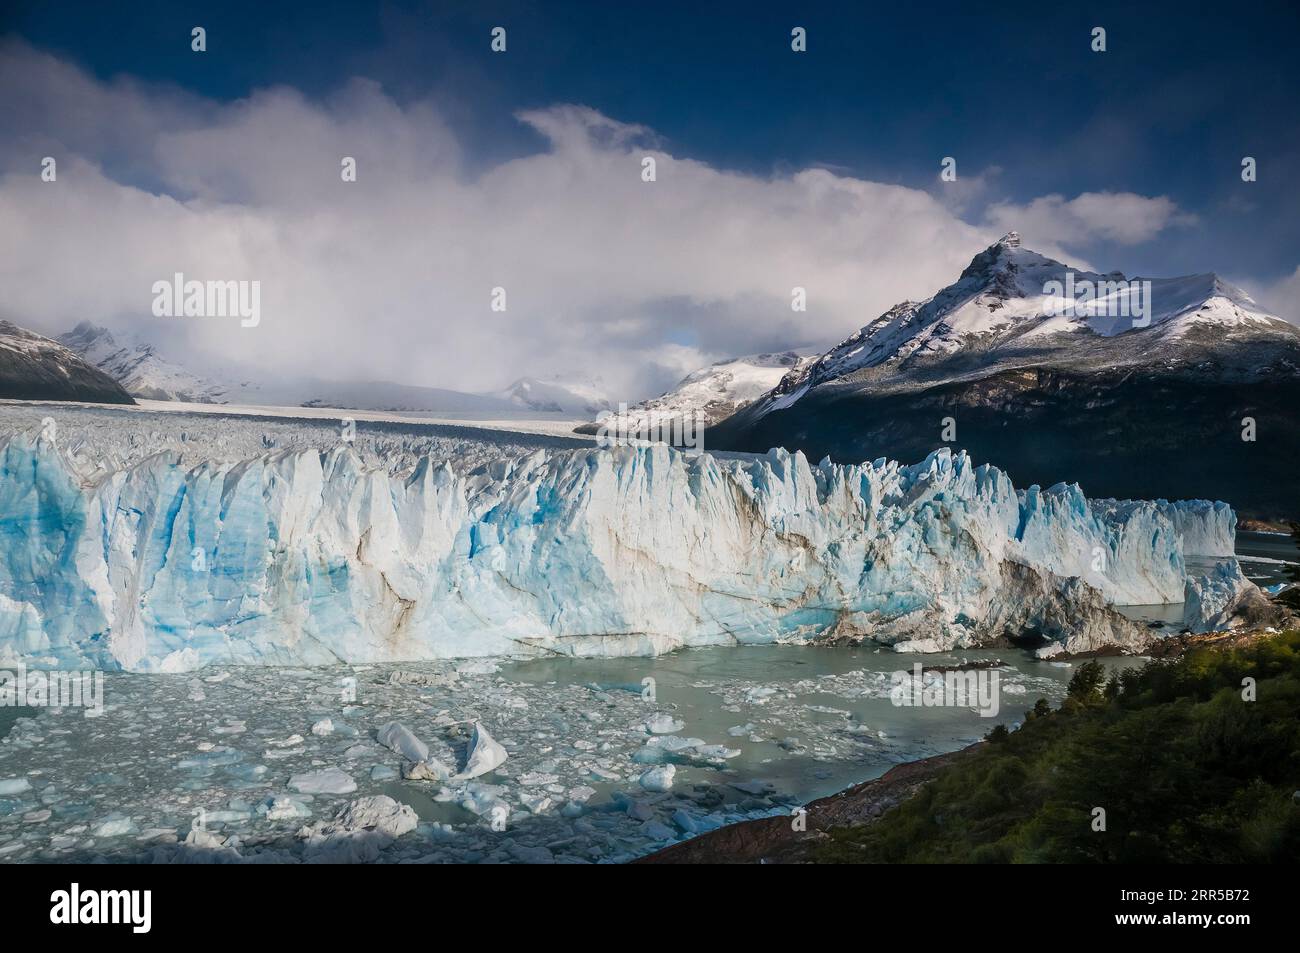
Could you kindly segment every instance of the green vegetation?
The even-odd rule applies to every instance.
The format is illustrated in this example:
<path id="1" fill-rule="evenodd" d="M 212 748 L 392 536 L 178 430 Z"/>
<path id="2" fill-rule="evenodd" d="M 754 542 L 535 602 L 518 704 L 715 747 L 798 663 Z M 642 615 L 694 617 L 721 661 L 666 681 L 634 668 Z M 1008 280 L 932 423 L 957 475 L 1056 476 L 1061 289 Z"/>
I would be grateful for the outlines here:
<path id="1" fill-rule="evenodd" d="M 1295 862 L 1300 852 L 1300 632 L 1293 631 L 1234 649 L 1196 648 L 1175 661 L 1159 661 L 1107 677 L 1096 661 L 1079 665 L 1062 708 L 1053 711 L 1041 699 L 1018 730 L 993 729 L 983 747 L 872 824 L 836 830 L 814 856 L 820 862 Z M 1243 678 L 1255 679 L 1255 701 L 1244 699 Z M 1093 830 L 1096 807 L 1105 809 L 1105 831 Z"/>

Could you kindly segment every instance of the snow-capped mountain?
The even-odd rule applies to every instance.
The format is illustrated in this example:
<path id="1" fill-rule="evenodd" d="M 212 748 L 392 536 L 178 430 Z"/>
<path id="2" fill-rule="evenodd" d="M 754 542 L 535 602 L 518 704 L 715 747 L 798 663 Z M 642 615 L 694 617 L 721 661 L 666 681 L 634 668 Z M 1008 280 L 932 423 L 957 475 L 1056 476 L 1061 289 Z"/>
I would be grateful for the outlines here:
<path id="1" fill-rule="evenodd" d="M 611 403 L 601 387 L 599 380 L 587 381 L 562 378 L 558 376 L 544 379 L 525 377 L 516 381 L 506 389 L 491 396 L 508 401 L 517 408 L 534 411 L 570 414 L 576 416 L 591 416 L 611 408 Z"/>
<path id="2" fill-rule="evenodd" d="M 977 458 L 1004 467 L 1020 482 L 1080 481 L 1091 494 L 1140 497 L 1185 496 L 1224 498 L 1248 514 L 1298 515 L 1300 500 L 1300 329 L 1266 312 L 1243 291 L 1210 274 L 1164 279 L 1135 279 L 1078 270 L 1024 248 L 1014 232 L 978 254 L 954 283 L 925 301 L 900 303 L 819 358 L 789 372 L 771 392 L 709 432 L 711 447 L 762 451 L 775 444 L 850 461 L 887 455 L 911 458 L 941 445 L 966 448 Z"/>
<path id="3" fill-rule="evenodd" d="M 200 403 L 226 403 L 226 386 L 203 378 L 162 357 L 153 345 L 132 336 L 124 336 L 120 341 L 107 329 L 83 320 L 73 330 L 60 336 L 59 342 L 116 380 L 134 397 L 157 400 L 169 400 Z"/>
<path id="4" fill-rule="evenodd" d="M 6 321 L 0 321 L 0 398 L 35 400 L 60 400 L 111 403 L 133 403 L 131 396 L 111 377 L 89 363 L 60 343 Z"/>
<path id="5" fill-rule="evenodd" d="M 761 397 L 777 385 L 788 374 L 814 360 L 792 351 L 778 353 L 766 353 L 720 361 L 692 372 L 671 390 L 660 396 L 642 402 L 629 409 L 629 417 L 660 415 L 665 416 L 692 416 L 699 413 L 706 425 L 715 424 Z"/>

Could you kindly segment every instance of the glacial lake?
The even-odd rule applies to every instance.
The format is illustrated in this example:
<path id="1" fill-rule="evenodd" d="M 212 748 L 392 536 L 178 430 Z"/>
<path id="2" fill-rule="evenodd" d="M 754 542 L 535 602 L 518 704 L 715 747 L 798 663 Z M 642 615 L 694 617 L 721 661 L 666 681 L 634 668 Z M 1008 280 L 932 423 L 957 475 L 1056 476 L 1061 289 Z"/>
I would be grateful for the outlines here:
<path id="1" fill-rule="evenodd" d="M 1014 724 L 1039 697 L 1059 705 L 1075 665 L 1041 660 L 1019 650 L 910 655 L 873 647 L 787 646 L 691 649 L 656 658 L 472 661 L 297 669 L 217 666 L 182 675 L 106 675 L 103 714 L 89 719 L 73 708 L 48 709 L 14 722 L 0 750 L 0 781 L 10 782 L 0 800 L 0 861 L 172 860 L 197 848 L 181 846 L 199 821 L 211 842 L 203 850 L 290 861 L 319 858 L 318 850 L 360 851 L 362 842 L 336 844 L 312 835 L 356 798 L 382 794 L 413 808 L 420 825 L 378 853 L 334 858 L 415 862 L 623 861 L 696 833 L 750 817 L 787 812 L 812 799 L 881 774 L 895 764 L 956 749 L 982 737 L 997 723 Z M 431 757 L 457 771 L 466 763 L 470 725 L 482 723 L 509 754 L 503 765 L 480 777 L 439 782 L 401 778 L 402 757 L 375 741 L 376 728 L 398 720 L 429 746 Z M 894 672 L 909 672 L 915 662 L 928 669 L 982 663 L 981 678 L 997 678 L 996 711 L 986 718 L 970 703 L 938 707 L 899 707 L 890 698 Z M 304 793 L 295 780 L 323 772 L 346 784 Z M 646 785 L 647 770 L 670 773 L 667 786 Z M 1107 668 L 1142 664 L 1138 658 L 1108 658 Z"/>

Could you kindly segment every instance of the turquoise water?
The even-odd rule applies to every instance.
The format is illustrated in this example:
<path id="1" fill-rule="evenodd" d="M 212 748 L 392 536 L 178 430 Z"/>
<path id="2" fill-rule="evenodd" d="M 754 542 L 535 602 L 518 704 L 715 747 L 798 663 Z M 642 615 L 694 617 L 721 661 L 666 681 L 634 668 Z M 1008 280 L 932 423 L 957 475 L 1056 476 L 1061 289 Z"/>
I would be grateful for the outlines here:
<path id="1" fill-rule="evenodd" d="M 653 678 L 658 705 L 684 724 L 678 735 L 697 737 L 740 749 L 741 755 L 727 761 L 725 779 L 708 769 L 684 768 L 687 781 L 765 781 L 800 803 L 878 776 L 897 763 L 955 750 L 981 738 L 996 724 L 1015 725 L 1040 696 L 1059 705 L 1075 666 L 1067 663 L 1038 660 L 1023 650 L 984 650 L 925 655 L 896 653 L 879 647 L 777 645 L 686 650 L 652 659 L 552 659 L 503 665 L 500 674 L 511 681 L 540 685 L 594 684 L 610 692 L 640 693 L 644 678 Z M 927 670 L 970 663 L 999 663 L 998 712 L 989 718 L 968 707 L 898 707 L 888 696 L 889 676 L 919 663 Z M 1109 669 L 1144 664 L 1134 658 L 1101 659 Z M 754 728 L 740 735 L 732 730 L 748 724 Z"/>

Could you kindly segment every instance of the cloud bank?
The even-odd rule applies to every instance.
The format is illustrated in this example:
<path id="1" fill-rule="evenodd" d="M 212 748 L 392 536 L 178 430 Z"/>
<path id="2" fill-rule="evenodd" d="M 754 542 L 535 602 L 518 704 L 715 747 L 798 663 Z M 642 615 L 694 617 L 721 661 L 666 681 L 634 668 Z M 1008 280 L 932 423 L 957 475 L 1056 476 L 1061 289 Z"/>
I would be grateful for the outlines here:
<path id="1" fill-rule="evenodd" d="M 1006 202 L 992 204 L 986 211 L 987 221 L 996 228 L 1017 229 L 1030 244 L 1108 241 L 1123 245 L 1134 245 L 1151 240 L 1167 227 L 1193 225 L 1197 220 L 1195 216 L 1181 212 L 1173 201 L 1165 196 L 1147 197 L 1131 193 L 1085 192 L 1070 201 L 1058 194 L 1039 197 L 1024 205 Z"/>
<path id="2" fill-rule="evenodd" d="M 174 358 L 203 368 L 236 361 L 263 374 L 378 379 L 471 391 L 494 390 L 525 374 L 599 375 L 614 400 L 643 398 L 710 360 L 796 345 L 834 343 L 901 299 L 925 297 L 952 280 L 975 252 L 1014 226 L 1049 255 L 1083 232 L 1124 243 L 1142 241 L 1183 218 L 1171 201 L 1131 195 L 1046 196 L 1025 206 L 995 205 L 976 226 L 925 191 L 853 178 L 821 169 L 769 176 L 738 174 L 674 155 L 649 130 L 570 104 L 518 114 L 544 143 L 538 151 L 486 168 L 470 168 L 436 101 L 397 103 L 372 81 L 355 79 L 319 102 L 288 88 L 270 88 L 228 104 L 123 78 L 104 82 L 22 43 L 0 45 L 0 131 L 0 274 L 7 292 L 0 316 L 53 335 L 86 318 L 163 341 Z M 151 286 L 179 272 L 194 280 L 260 280 L 263 319 L 257 328 L 241 328 L 237 320 L 153 317 Z M 807 312 L 791 311 L 791 289 L 807 289 Z M 57 181 L 39 178 L 44 155 L 57 159 Z M 356 159 L 357 182 L 341 180 L 342 158 Z M 491 310 L 494 288 L 505 288 L 507 310 Z M 641 178 L 646 155 L 656 160 L 656 181 Z"/>

